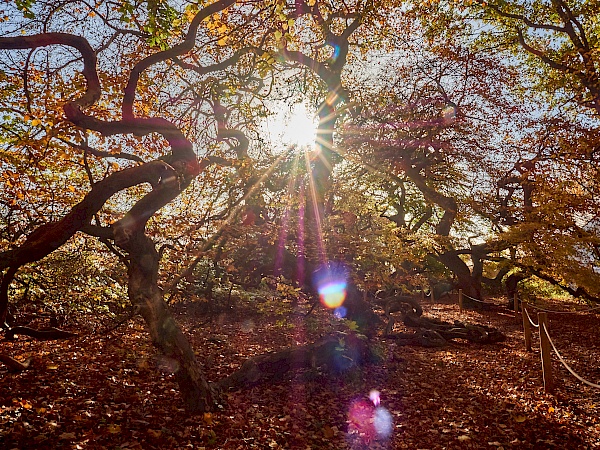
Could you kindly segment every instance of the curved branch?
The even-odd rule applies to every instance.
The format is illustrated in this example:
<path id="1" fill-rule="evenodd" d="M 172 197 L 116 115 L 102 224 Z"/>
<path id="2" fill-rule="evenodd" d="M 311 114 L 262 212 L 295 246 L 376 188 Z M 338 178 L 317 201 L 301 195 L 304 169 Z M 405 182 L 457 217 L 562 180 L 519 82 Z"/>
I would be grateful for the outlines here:
<path id="1" fill-rule="evenodd" d="M 197 175 L 198 170 L 195 153 L 192 144 L 176 126 L 164 118 L 135 118 L 118 121 L 103 121 L 87 115 L 82 112 L 78 105 L 72 103 L 68 103 L 63 106 L 68 119 L 76 125 L 88 129 L 100 132 L 102 135 L 107 136 L 118 134 L 132 134 L 141 136 L 156 132 L 162 135 L 168 142 L 172 148 L 173 161 L 187 161 L 191 164 L 190 169 L 193 173 L 193 175 Z"/>
<path id="2" fill-rule="evenodd" d="M 248 47 L 249 48 L 243 48 L 234 53 L 232 56 L 218 63 L 213 64 L 206 66 L 201 66 L 188 63 L 185 62 L 176 57 L 170 58 L 178 65 L 184 69 L 193 71 L 201 75 L 205 75 L 209 73 L 218 71 L 223 70 L 239 61 L 241 57 L 249 53 L 256 52 L 259 50 Z"/>
<path id="3" fill-rule="evenodd" d="M 519 20 L 529 27 L 534 29 L 549 30 L 560 32 L 566 32 L 566 28 L 555 25 L 547 24 L 542 24 L 536 23 L 524 15 L 511 13 L 501 10 L 499 6 L 492 4 L 487 5 L 501 16 L 507 18 Z M 482 2 L 482 5 L 485 6 L 485 3 Z"/>
<path id="4" fill-rule="evenodd" d="M 92 189 L 81 202 L 74 206 L 69 213 L 57 222 L 49 223 L 41 226 L 28 236 L 27 240 L 20 247 L 0 253 L 0 270 L 17 267 L 40 259 L 62 246 L 68 239 L 90 222 L 92 218 L 112 195 L 124 189 L 143 183 L 158 184 L 164 175 L 173 169 L 163 161 L 153 161 L 144 165 L 126 169 L 111 175 L 103 180 L 96 183 Z"/>
<path id="5" fill-rule="evenodd" d="M 57 138 L 62 142 L 74 148 L 76 148 L 99 158 L 108 158 L 123 159 L 132 161 L 144 164 L 146 162 L 140 157 L 136 155 L 121 152 L 117 153 L 113 153 L 99 150 L 92 147 L 86 144 L 78 144 L 67 140 L 62 138 Z"/>
<path id="6" fill-rule="evenodd" d="M 542 51 L 533 47 L 527 43 L 525 41 L 523 34 L 521 30 L 517 30 L 519 44 L 528 52 L 532 54 L 542 60 L 542 61 L 553 69 L 569 73 L 576 73 L 580 76 L 584 76 L 581 72 L 569 67 L 559 63 L 550 58 Z"/>
<path id="7" fill-rule="evenodd" d="M 436 226 L 436 233 L 442 236 L 448 236 L 449 234 L 458 210 L 458 205 L 455 199 L 444 195 L 427 185 L 426 180 L 415 168 L 405 166 L 404 170 L 406 174 L 421 192 L 427 200 L 440 206 L 444 211 L 442 218 Z"/>
<path id="8" fill-rule="evenodd" d="M 220 11 L 234 4 L 236 0 L 220 0 L 204 8 L 197 13 L 191 23 L 184 41 L 170 48 L 170 49 L 155 53 L 143 59 L 135 65 L 131 72 L 130 77 L 124 91 L 122 110 L 123 119 L 133 119 L 133 105 L 140 75 L 148 68 L 157 63 L 185 54 L 193 49 L 196 41 L 196 35 L 199 27 L 202 21 L 213 13 Z"/>
<path id="9" fill-rule="evenodd" d="M 90 44 L 85 38 L 66 33 L 62 33 L 52 32 L 53 33 L 38 34 L 29 36 L 9 37 L 0 37 L 0 49 L 14 50 L 19 49 L 31 49 L 53 45 L 65 45 L 75 48 L 81 53 L 83 60 L 83 68 L 82 73 L 87 82 L 87 89 L 84 95 L 77 99 L 71 102 L 81 108 L 84 108 L 92 105 L 100 98 L 101 92 L 101 87 L 98 75 L 96 70 L 97 60 L 96 54 Z"/>

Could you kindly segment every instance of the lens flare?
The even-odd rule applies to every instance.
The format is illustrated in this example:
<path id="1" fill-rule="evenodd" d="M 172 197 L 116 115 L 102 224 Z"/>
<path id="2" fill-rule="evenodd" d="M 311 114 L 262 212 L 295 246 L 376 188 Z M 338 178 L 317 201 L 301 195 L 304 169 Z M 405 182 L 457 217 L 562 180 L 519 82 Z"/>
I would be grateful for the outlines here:
<path id="1" fill-rule="evenodd" d="M 340 263 L 330 261 L 313 273 L 313 283 L 318 293 L 321 303 L 325 306 L 331 309 L 335 309 L 341 307 L 345 300 L 347 295 L 347 286 L 348 272 L 346 268 Z"/>
<path id="2" fill-rule="evenodd" d="M 348 436 L 357 440 L 364 445 L 368 445 L 376 440 L 381 442 L 389 439 L 393 433 L 394 426 L 392 414 L 385 408 L 380 405 L 380 393 L 376 390 L 372 390 L 369 394 L 370 402 L 365 399 L 358 399 L 353 401 L 350 405 L 348 412 Z"/>
<path id="3" fill-rule="evenodd" d="M 442 111 L 442 118 L 444 122 L 445 123 L 449 123 L 453 121 L 456 117 L 456 108 L 451 105 L 447 105 Z"/>
<path id="4" fill-rule="evenodd" d="M 376 408 L 374 413 L 373 420 L 373 425 L 377 434 L 380 439 L 386 439 L 390 437 L 392 433 L 393 429 L 393 419 L 391 413 L 385 408 L 380 406 Z"/>
<path id="5" fill-rule="evenodd" d="M 320 300 L 323 305 L 331 309 L 339 308 L 343 303 L 346 297 L 346 282 L 332 282 L 334 283 L 327 284 L 323 286 L 318 289 L 319 295 Z"/>
<path id="6" fill-rule="evenodd" d="M 369 394 L 369 398 L 373 403 L 375 406 L 379 406 L 380 404 L 380 395 L 379 391 L 375 390 L 371 390 Z"/>
<path id="7" fill-rule="evenodd" d="M 345 316 L 346 318 L 347 310 L 344 306 L 340 306 L 334 310 L 334 316 L 339 319 L 343 319 Z"/>

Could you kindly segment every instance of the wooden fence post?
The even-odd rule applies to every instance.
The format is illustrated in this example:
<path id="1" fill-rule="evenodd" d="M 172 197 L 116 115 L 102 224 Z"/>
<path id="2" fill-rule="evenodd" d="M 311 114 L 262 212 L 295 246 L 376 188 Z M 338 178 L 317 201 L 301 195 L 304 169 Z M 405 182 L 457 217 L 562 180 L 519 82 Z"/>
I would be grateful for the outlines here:
<path id="1" fill-rule="evenodd" d="M 463 311 L 463 293 L 462 289 L 459 289 L 458 296 L 459 310 L 461 314 Z"/>
<path id="2" fill-rule="evenodd" d="M 522 304 L 521 312 L 522 316 L 523 325 L 526 350 L 531 352 L 532 348 L 531 344 L 532 338 L 531 326 L 529 318 L 527 314 L 526 308 L 525 304 Z"/>
<path id="3" fill-rule="evenodd" d="M 540 346 L 542 363 L 543 379 L 545 392 L 550 393 L 553 391 L 554 387 L 551 364 L 551 349 L 549 339 L 545 329 L 548 327 L 547 314 L 544 312 L 538 312 L 538 318 L 540 337 Z"/>

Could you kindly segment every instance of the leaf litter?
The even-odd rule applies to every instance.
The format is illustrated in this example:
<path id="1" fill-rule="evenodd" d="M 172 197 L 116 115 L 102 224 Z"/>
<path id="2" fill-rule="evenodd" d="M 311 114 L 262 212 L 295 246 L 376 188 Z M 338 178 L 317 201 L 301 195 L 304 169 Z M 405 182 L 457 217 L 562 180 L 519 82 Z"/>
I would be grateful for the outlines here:
<path id="1" fill-rule="evenodd" d="M 520 322 L 503 307 L 459 313 L 457 305 L 450 301 L 424 304 L 425 314 L 448 321 L 456 320 L 476 322 L 496 327 L 506 333 L 507 341 L 489 346 L 457 342 L 440 349 L 401 346 L 381 336 L 373 341 L 382 355 L 382 361 L 336 376 L 315 369 L 293 374 L 279 383 L 223 393 L 225 404 L 219 411 L 190 416 L 184 409 L 172 375 L 153 349 L 141 320 L 135 319 L 107 336 L 92 333 L 66 341 L 36 341 L 24 339 L 3 342 L 3 352 L 21 360 L 33 355 L 33 368 L 16 374 L 0 368 L 0 448 L 137 449 L 485 449 L 600 449 L 600 392 L 578 382 L 553 357 L 556 391 L 551 395 L 543 391 L 538 343 L 534 333 L 533 352 L 525 351 Z M 209 381 L 215 381 L 238 369 L 245 359 L 266 352 L 314 341 L 327 331 L 332 321 L 326 310 L 313 314 L 310 323 L 294 316 L 285 327 L 277 316 L 228 312 L 199 327 L 200 319 L 181 305 L 175 307 L 178 321 L 188 333 Z M 600 316 L 589 313 L 573 315 L 550 315 L 550 334 L 567 359 L 584 378 L 599 382 Z M 546 304 L 564 309 L 563 304 Z"/>

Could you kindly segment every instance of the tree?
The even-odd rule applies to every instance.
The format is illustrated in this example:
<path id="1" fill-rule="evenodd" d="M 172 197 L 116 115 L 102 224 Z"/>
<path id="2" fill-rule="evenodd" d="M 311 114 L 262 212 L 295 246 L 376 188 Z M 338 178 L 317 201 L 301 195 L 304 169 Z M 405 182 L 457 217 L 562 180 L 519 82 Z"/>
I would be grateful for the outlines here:
<path id="1" fill-rule="evenodd" d="M 14 286 L 31 282 L 33 267 L 48 261 L 54 251 L 93 241 L 92 249 L 102 246 L 126 269 L 128 298 L 145 319 L 154 343 L 177 366 L 176 375 L 189 410 L 204 411 L 213 407 L 218 397 L 202 374 L 189 343 L 173 319 L 163 299 L 206 267 L 207 292 L 216 284 L 258 282 L 267 262 L 279 276 L 278 261 L 298 266 L 285 274 L 302 286 L 306 273 L 335 258 L 354 268 L 355 284 L 375 289 L 396 283 L 411 283 L 443 265 L 469 296 L 479 298 L 491 266 L 497 279 L 516 266 L 556 282 L 593 298 L 599 252 L 597 206 L 597 109 L 593 23 L 581 19 L 592 3 L 576 10 L 560 1 L 551 4 L 561 21 L 558 26 L 546 6 L 535 6 L 538 17 L 525 16 L 517 4 L 463 7 L 438 3 L 410 5 L 386 1 L 270 0 L 260 1 L 172 2 L 157 0 L 88 3 L 24 0 L 5 6 L 9 22 L 0 43 L 0 101 L 4 121 L 0 129 L 1 188 L 0 318 L 5 327 Z M 314 103 L 319 113 L 319 145 L 315 152 L 275 151 L 261 141 L 260 124 L 276 100 L 296 99 L 300 93 Z M 563 74 L 560 94 L 548 102 L 549 85 L 530 89 L 519 81 L 527 73 L 503 57 L 516 41 L 534 58 L 531 67 L 556 77 Z M 499 42 L 472 26 L 464 11 L 474 11 L 504 32 Z M 523 25 L 560 36 L 542 49 L 523 29 Z M 358 291 L 352 287 L 353 308 L 365 312 Z M 569 105 L 564 114 L 554 114 L 561 101 Z M 543 265 L 545 256 L 552 253 L 551 263 Z M 576 272 L 565 270 L 575 260 Z M 567 183 L 562 177 L 578 175 Z"/>
<path id="2" fill-rule="evenodd" d="M 387 213 L 408 240 L 415 240 L 414 236 L 429 237 L 429 242 L 423 241 L 433 257 L 453 273 L 460 288 L 469 296 L 481 298 L 484 260 L 506 248 L 501 241 L 482 244 L 471 240 L 470 234 L 483 238 L 481 226 L 490 224 L 472 206 L 470 198 L 480 189 L 485 189 L 489 174 L 486 170 L 488 153 L 498 154 L 499 150 L 493 138 L 498 128 L 517 118 L 518 104 L 503 91 L 514 73 L 492 55 L 469 50 L 460 39 L 460 34 L 448 38 L 440 37 L 430 43 L 424 40 L 404 45 L 404 52 L 396 51 L 397 63 L 384 69 L 399 74 L 374 92 L 372 102 L 365 102 L 362 114 L 347 126 L 345 143 L 351 153 L 366 162 L 385 179 L 391 212 Z M 406 29 L 419 28 L 418 22 L 407 20 L 403 25 Z M 469 221 L 478 221 L 478 227 L 469 227 Z M 465 262 L 464 257 L 471 257 L 471 267 Z"/>
<path id="3" fill-rule="evenodd" d="M 50 48 L 46 64 L 47 83 L 59 78 L 72 63 L 61 54 L 52 54 L 53 47 L 77 52 L 73 59 L 83 66 L 81 73 L 86 84 L 76 83 L 79 90 L 62 107 L 67 120 L 77 128 L 67 126 L 65 131 L 46 127 L 44 139 L 70 142 L 72 134 L 78 135 L 80 130 L 91 130 L 95 139 L 126 135 L 145 136 L 155 133 L 164 141 L 158 142 L 159 148 L 169 146 L 169 151 L 147 162 L 131 156 L 138 164 L 105 174 L 101 180 L 94 180 L 92 171 L 86 163 L 91 189 L 60 218 L 41 225 L 22 242 L 2 253 L 1 267 L 4 271 L 0 309 L 2 323 L 6 318 L 9 285 L 20 267 L 44 257 L 63 245 L 79 231 L 104 239 L 109 239 L 126 253 L 128 266 L 128 291 L 131 302 L 137 307 L 148 325 L 154 344 L 168 357 L 174 360 L 177 367 L 175 374 L 189 410 L 202 411 L 212 408 L 216 399 L 197 362 L 189 343 L 173 319 L 163 299 L 158 284 L 159 255 L 152 240 L 146 233 L 146 224 L 155 213 L 178 197 L 190 184 L 195 177 L 210 164 L 210 160 L 199 161 L 192 143 L 173 121 L 164 118 L 148 116 L 149 110 L 135 99 L 148 70 L 167 61 L 176 61 L 193 50 L 203 21 L 221 13 L 235 2 L 222 0 L 200 9 L 190 15 L 190 25 L 180 41 L 168 46 L 164 33 L 155 33 L 154 27 L 171 27 L 166 21 L 171 17 L 172 10 L 166 5 L 164 10 L 154 8 L 157 4 L 148 2 L 147 16 L 131 17 L 127 15 L 130 4 L 125 3 L 121 12 L 125 17 L 116 17 L 109 7 L 101 18 L 110 32 L 95 50 L 84 36 L 60 32 L 43 32 L 22 36 L 0 38 L 0 48 L 11 51 L 18 58 L 18 50 L 28 50 L 30 60 L 36 50 Z M 97 56 L 106 44 L 123 37 L 147 38 L 146 42 L 138 40 L 133 50 L 149 45 L 124 76 L 114 84 L 106 83 L 117 91 L 122 85 L 121 118 L 115 119 L 94 109 L 103 98 L 102 80 L 109 78 Z M 108 226 L 102 224 L 98 215 L 108 200 L 119 192 L 147 182 L 153 188 L 133 201 L 124 215 Z M 52 14 L 58 16 L 71 13 L 63 4 L 39 4 L 40 14 L 52 24 Z M 86 157 L 95 153 L 85 141 L 72 146 L 83 151 Z M 148 34 L 139 30 L 115 28 L 123 22 L 141 26 Z M 227 62 L 210 68 L 197 66 L 206 73 L 219 70 L 234 62 Z M 28 147 L 21 139 L 12 151 L 17 155 Z M 38 5 L 24 4 L 25 17 L 36 16 L 31 10 Z M 25 69 L 21 86 L 29 85 L 29 72 Z M 26 108 L 31 108 L 30 91 L 25 88 Z M 93 19 L 97 10 L 86 7 L 85 14 Z M 31 126 L 39 126 L 42 119 L 33 119 Z M 95 156 L 102 158 L 112 154 L 96 152 Z M 21 115 L 20 109 L 13 109 L 13 115 Z M 134 54 L 124 54 L 122 59 L 127 60 Z"/>

